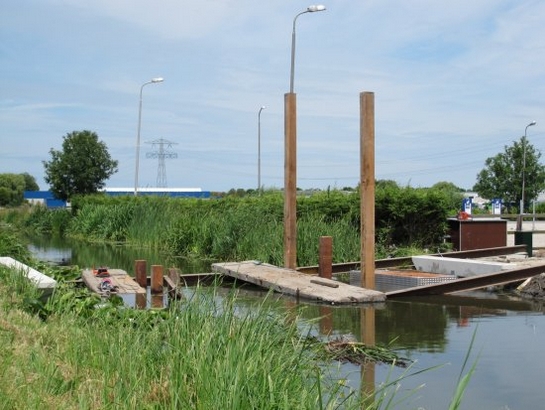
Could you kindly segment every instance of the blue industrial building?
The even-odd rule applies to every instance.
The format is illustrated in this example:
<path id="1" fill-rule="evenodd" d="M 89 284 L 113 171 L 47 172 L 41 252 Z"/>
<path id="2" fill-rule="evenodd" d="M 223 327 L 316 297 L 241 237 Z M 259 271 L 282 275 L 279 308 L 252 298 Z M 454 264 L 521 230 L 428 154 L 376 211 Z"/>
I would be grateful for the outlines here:
<path id="1" fill-rule="evenodd" d="M 138 188 L 138 196 L 148 196 L 152 195 L 157 196 L 165 196 L 177 198 L 197 198 L 206 199 L 210 198 L 210 191 L 204 191 L 199 188 Z M 42 204 L 50 208 L 63 208 L 67 206 L 67 202 L 62 200 L 56 199 L 51 191 L 24 191 L 24 199 L 32 204 Z M 134 188 L 106 188 L 100 191 L 110 196 L 135 195 Z"/>

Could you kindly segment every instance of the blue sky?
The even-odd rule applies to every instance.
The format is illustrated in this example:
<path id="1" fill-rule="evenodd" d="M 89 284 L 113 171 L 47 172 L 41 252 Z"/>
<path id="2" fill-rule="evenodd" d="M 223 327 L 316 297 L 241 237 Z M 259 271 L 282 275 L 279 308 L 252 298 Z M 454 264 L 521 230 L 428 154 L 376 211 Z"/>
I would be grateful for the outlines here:
<path id="1" fill-rule="evenodd" d="M 156 187 L 158 160 L 145 158 L 154 148 L 146 142 L 161 139 L 171 141 L 178 158 L 166 160 L 167 187 L 195 187 L 215 191 L 257 187 L 258 108 L 266 106 L 261 115 L 261 183 L 266 187 L 284 187 L 284 94 L 289 91 L 291 36 L 293 17 L 313 3 L 289 0 L 262 2 L 246 0 L 164 0 L 160 2 L 145 0 L 21 0 L 4 3 L 0 15 L 0 172 L 30 173 L 45 190 L 43 160 L 50 160 L 49 148 L 60 149 L 63 136 L 73 131 L 92 130 L 105 142 L 113 158 L 119 161 L 119 170 L 106 184 L 111 187 L 134 187 L 136 138 L 140 86 L 154 77 L 164 77 L 164 83 L 145 85 L 143 92 L 139 186 Z M 446 180 L 469 190 L 487 158 L 498 153 L 523 135 L 526 125 L 535 119 L 538 125 L 528 128 L 528 140 L 540 151 L 545 152 L 545 3 L 535 0 L 477 0 L 446 3 L 429 0 L 401 1 L 324 0 L 327 11 L 304 14 L 297 19 L 295 81 L 298 129 L 298 186 L 302 188 L 355 187 L 359 176 L 359 94 L 366 91 L 375 92 L 376 152 L 376 177 L 422 188 Z"/>

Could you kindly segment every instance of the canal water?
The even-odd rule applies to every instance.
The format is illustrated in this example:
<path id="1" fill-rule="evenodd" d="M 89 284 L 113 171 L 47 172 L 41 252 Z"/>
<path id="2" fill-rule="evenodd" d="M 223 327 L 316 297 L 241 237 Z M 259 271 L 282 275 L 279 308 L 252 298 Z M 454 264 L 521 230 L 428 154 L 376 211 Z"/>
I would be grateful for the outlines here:
<path id="1" fill-rule="evenodd" d="M 392 300 L 377 305 L 340 307 L 306 303 L 296 304 L 292 298 L 277 296 L 269 297 L 267 302 L 281 309 L 286 307 L 295 308 L 301 317 L 315 322 L 313 333 L 322 338 L 352 340 L 389 347 L 402 357 L 410 359 L 410 365 L 405 368 L 382 364 L 362 366 L 346 363 L 333 365 L 347 381 L 347 385 L 355 389 L 382 394 L 382 385 L 393 382 L 395 409 L 448 409 L 460 376 L 467 373 L 474 364 L 475 369 L 463 398 L 461 409 L 507 410 L 544 408 L 545 396 L 542 377 L 545 373 L 545 303 L 518 298 L 511 292 L 500 294 L 482 291 L 465 293 L 454 296 L 428 297 Z M 154 251 L 107 245 L 96 246 L 43 239 L 32 239 L 29 249 L 40 259 L 58 263 L 73 264 L 83 267 L 104 266 L 124 269 L 132 274 L 135 259 L 146 259 L 149 266 L 153 264 L 178 267 L 185 273 L 210 272 L 209 265 L 201 262 L 189 264 L 181 260 L 169 260 Z M 239 291 L 240 305 L 249 307 L 262 302 L 267 293 L 251 287 Z"/>

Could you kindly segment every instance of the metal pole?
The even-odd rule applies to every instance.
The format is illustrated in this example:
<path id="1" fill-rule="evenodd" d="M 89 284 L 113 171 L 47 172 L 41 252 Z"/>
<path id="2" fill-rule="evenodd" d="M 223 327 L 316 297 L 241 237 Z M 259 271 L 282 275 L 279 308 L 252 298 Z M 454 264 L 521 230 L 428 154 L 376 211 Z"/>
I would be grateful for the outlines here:
<path id="1" fill-rule="evenodd" d="M 520 206 L 520 212 L 521 218 L 524 212 L 524 208 L 525 186 L 525 178 L 526 156 L 527 134 L 527 128 L 536 124 L 536 121 L 532 121 L 532 122 L 528 124 L 525 128 L 524 138 L 523 143 L 523 159 L 522 180 L 522 188 Z"/>
<path id="2" fill-rule="evenodd" d="M 143 89 L 146 85 L 154 83 L 158 83 L 164 81 L 162 77 L 157 77 L 145 83 L 140 87 L 139 102 L 139 111 L 138 118 L 137 135 L 136 150 L 135 173 L 135 177 L 134 196 L 137 196 L 138 192 L 138 178 L 139 168 L 140 146 L 141 119 L 142 115 L 142 103 Z"/>
<path id="3" fill-rule="evenodd" d="M 140 137 L 141 127 L 142 105 L 142 98 L 143 90 L 144 86 L 152 82 L 146 82 L 141 86 L 140 90 L 139 107 L 138 124 L 137 131 L 136 154 L 135 178 L 134 196 L 137 196 L 138 192 L 138 178 L 139 167 L 140 145 Z"/>
<path id="4" fill-rule="evenodd" d="M 261 112 L 267 107 L 263 106 L 259 109 L 258 116 L 258 180 L 257 189 L 259 193 L 261 189 Z"/>
<path id="5" fill-rule="evenodd" d="M 291 59 L 290 82 L 290 94 L 294 93 L 294 73 L 295 57 L 296 35 L 296 21 L 299 16 L 303 14 L 308 13 L 317 12 L 326 10 L 325 6 L 321 5 L 313 5 L 308 7 L 305 11 L 299 13 L 294 17 L 293 22 L 292 32 L 291 49 Z"/>
<path id="6" fill-rule="evenodd" d="M 296 15 L 293 20 L 292 36 L 291 47 L 291 59 L 290 82 L 290 93 L 293 93 L 294 87 L 294 73 L 295 57 L 296 35 L 296 22 L 297 18 L 301 15 L 309 12 L 309 10 L 306 10 Z"/>

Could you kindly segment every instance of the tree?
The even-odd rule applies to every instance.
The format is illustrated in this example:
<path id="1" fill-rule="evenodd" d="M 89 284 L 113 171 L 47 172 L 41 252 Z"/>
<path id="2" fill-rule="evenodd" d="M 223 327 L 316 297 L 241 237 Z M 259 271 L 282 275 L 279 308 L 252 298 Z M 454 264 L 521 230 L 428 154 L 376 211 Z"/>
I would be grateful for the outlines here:
<path id="1" fill-rule="evenodd" d="M 524 177 L 524 202 L 526 206 L 538 197 L 540 192 L 545 189 L 545 167 L 538 162 L 542 154 L 529 143 L 524 135 L 519 141 L 514 141 L 513 146 L 505 146 L 505 151 L 487 159 L 485 163 L 485 168 L 478 173 L 476 183 L 473 189 L 482 197 L 490 199 L 501 198 L 510 210 L 513 205 L 519 206 L 522 196 L 522 186 Z"/>
<path id="2" fill-rule="evenodd" d="M 24 190 L 27 191 L 39 191 L 39 187 L 34 177 L 31 175 L 27 173 L 23 173 L 22 176 L 23 176 L 25 181 L 25 185 Z"/>
<path id="3" fill-rule="evenodd" d="M 45 181 L 51 186 L 51 190 L 57 199 L 67 200 L 75 194 L 88 194 L 95 193 L 105 185 L 105 181 L 117 171 L 118 161 L 112 159 L 104 142 L 99 141 L 96 133 L 86 130 L 80 132 L 75 131 L 63 137 L 62 152 L 50 148 L 51 161 L 43 161 L 45 169 Z"/>
<path id="4" fill-rule="evenodd" d="M 6 173 L 4 174 L 0 174 L 0 206 L 17 206 L 23 203 L 24 199 L 25 179 L 22 174 L 16 174 Z"/>

